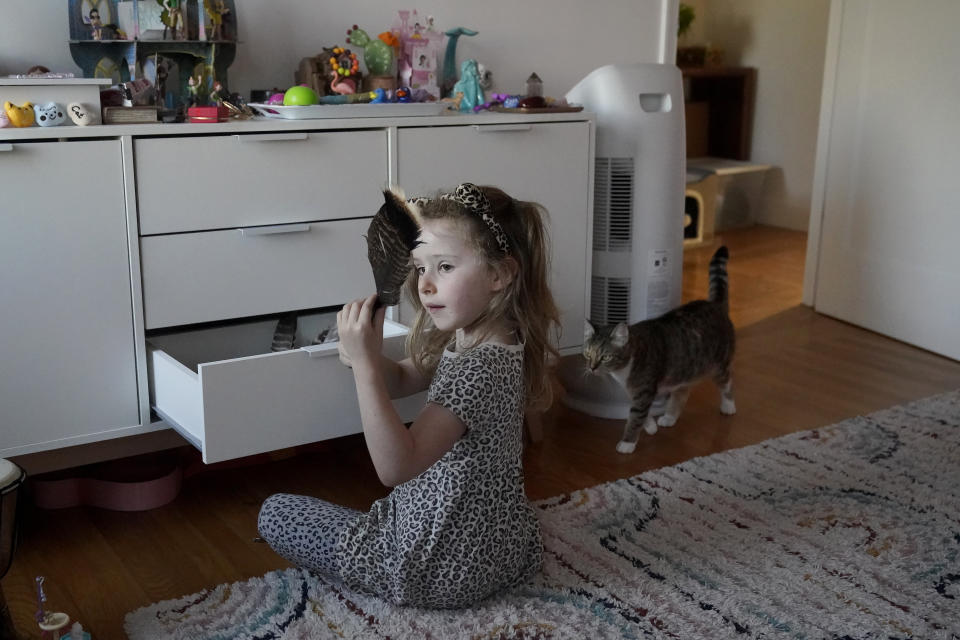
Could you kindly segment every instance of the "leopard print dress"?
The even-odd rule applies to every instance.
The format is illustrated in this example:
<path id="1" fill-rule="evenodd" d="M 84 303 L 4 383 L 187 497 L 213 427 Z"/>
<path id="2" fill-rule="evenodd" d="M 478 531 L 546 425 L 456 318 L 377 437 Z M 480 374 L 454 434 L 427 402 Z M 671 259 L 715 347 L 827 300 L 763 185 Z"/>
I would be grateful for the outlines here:
<path id="1" fill-rule="evenodd" d="M 517 585 L 532 576 L 541 567 L 542 547 L 539 524 L 525 496 L 522 465 L 522 427 L 524 412 L 523 345 L 485 343 L 459 354 L 445 350 L 429 389 L 426 400 L 450 409 L 467 427 L 466 433 L 451 449 L 421 475 L 401 485 L 346 527 L 338 539 L 339 573 L 346 584 L 358 590 L 374 593 L 397 603 L 434 608 L 463 608 L 497 591 Z"/>

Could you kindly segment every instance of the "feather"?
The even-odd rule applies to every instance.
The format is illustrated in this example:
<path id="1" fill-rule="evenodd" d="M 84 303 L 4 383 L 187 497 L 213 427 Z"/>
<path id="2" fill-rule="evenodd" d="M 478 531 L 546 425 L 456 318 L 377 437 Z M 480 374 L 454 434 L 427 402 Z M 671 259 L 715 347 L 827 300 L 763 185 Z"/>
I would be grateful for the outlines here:
<path id="1" fill-rule="evenodd" d="M 415 206 L 405 201 L 402 195 L 386 189 L 383 193 L 385 201 L 371 221 L 366 236 L 369 262 L 373 273 L 378 297 L 377 306 L 391 306 L 399 303 L 403 285 L 409 272 L 410 253 L 418 244 L 419 227 L 418 223 L 419 213 Z"/>

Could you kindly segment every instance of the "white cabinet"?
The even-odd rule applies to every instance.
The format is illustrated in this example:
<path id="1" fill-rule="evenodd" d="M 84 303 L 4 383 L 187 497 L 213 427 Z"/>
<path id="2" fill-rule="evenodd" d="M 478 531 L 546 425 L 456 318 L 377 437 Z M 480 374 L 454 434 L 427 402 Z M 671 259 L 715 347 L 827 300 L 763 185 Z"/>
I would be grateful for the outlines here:
<path id="1" fill-rule="evenodd" d="M 552 288 L 564 320 L 560 348 L 568 353 L 579 349 L 588 291 L 593 124 L 589 114 L 551 114 L 541 117 L 488 114 L 469 116 L 408 117 L 325 121 L 258 121 L 203 125 L 130 125 L 0 130 L 0 458 L 175 427 L 213 462 L 359 432 L 361 426 L 351 371 L 338 362 L 335 344 L 310 346 L 311 337 L 341 304 L 374 290 L 364 237 L 370 219 L 382 204 L 382 189 L 394 182 L 411 194 L 425 194 L 466 181 L 499 186 L 515 198 L 536 201 L 548 209 L 552 248 Z M 302 348 L 274 354 L 269 350 L 278 315 L 299 311 Z M 385 350 L 400 359 L 407 327 L 389 321 Z M 423 404 L 423 394 L 395 404 L 404 420 L 412 420 Z"/>
<path id="2" fill-rule="evenodd" d="M 0 458 L 111 437 L 110 432 L 140 425 L 128 237 L 120 140 L 0 143 L 0 354 Z"/>
<path id="3" fill-rule="evenodd" d="M 561 349 L 577 350 L 582 343 L 588 281 L 590 205 L 591 124 L 586 122 L 475 125 L 435 128 L 403 128 L 398 131 L 398 183 L 409 195 L 428 195 L 441 188 L 451 188 L 462 182 L 495 185 L 517 199 L 537 202 L 547 209 L 552 252 L 551 288 L 562 317 Z"/>

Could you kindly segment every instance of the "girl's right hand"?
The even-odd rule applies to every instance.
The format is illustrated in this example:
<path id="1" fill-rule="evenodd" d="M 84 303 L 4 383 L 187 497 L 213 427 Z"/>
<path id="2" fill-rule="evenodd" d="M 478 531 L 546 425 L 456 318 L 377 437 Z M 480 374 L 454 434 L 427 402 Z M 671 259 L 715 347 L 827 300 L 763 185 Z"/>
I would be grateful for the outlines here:
<path id="1" fill-rule="evenodd" d="M 386 307 L 382 307 L 374 311 L 374 307 L 377 297 L 375 293 L 371 296 L 348 303 L 337 313 L 337 324 L 339 337 L 338 352 L 341 362 L 352 368 L 360 361 L 372 364 L 378 362 L 381 356 L 383 337 L 383 329 Z"/>

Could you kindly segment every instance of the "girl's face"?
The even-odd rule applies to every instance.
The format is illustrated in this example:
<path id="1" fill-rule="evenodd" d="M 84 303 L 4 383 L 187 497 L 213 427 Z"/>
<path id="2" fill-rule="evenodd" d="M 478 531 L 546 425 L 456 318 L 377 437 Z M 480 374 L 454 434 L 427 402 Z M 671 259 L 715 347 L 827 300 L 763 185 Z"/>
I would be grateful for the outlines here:
<path id="1" fill-rule="evenodd" d="M 428 220 L 423 223 L 419 239 L 421 244 L 412 251 L 413 264 L 419 276 L 418 283 L 419 298 L 438 329 L 446 331 L 466 328 L 465 337 L 470 338 L 470 328 L 487 308 L 495 293 L 508 284 L 483 262 L 472 245 L 466 242 L 459 226 L 449 220 Z"/>

